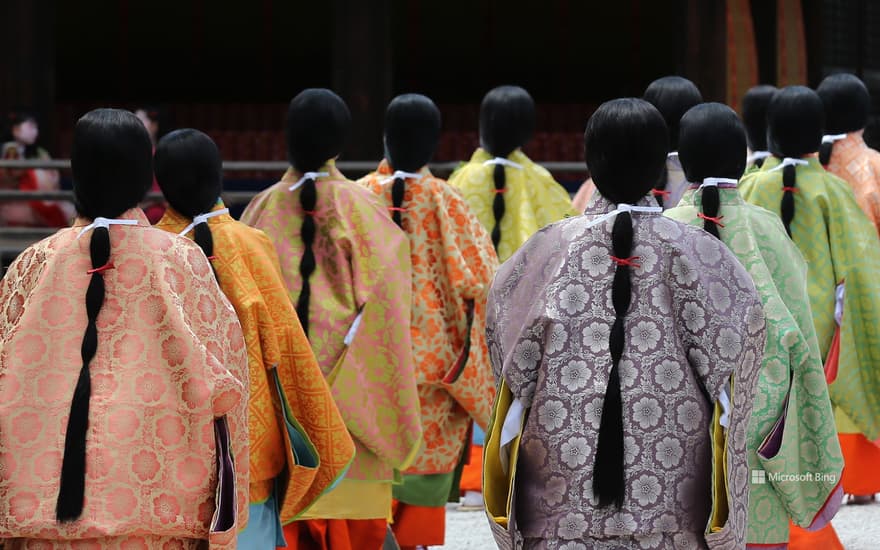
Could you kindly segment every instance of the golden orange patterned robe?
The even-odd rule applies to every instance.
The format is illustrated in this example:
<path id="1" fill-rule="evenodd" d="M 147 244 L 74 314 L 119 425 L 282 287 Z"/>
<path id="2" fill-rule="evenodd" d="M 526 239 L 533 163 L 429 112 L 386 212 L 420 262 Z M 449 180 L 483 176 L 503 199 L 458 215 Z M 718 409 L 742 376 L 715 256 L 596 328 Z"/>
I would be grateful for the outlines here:
<path id="1" fill-rule="evenodd" d="M 421 179 L 406 179 L 402 218 L 403 228 L 409 237 L 411 250 L 413 303 L 411 332 L 426 446 L 407 473 L 430 474 L 451 472 L 460 458 L 471 418 L 484 430 L 488 422 L 494 397 L 494 385 L 485 338 L 485 302 L 498 262 L 490 237 L 456 190 L 424 168 Z M 387 207 L 391 207 L 392 170 L 384 160 L 378 171 L 358 181 L 378 195 Z M 469 326 L 467 315 L 469 304 L 473 310 L 472 321 Z"/>
<path id="2" fill-rule="evenodd" d="M 249 423 L 251 467 L 250 488 L 250 503 L 264 502 L 270 495 L 275 478 L 283 473 L 282 487 L 287 487 L 279 502 L 281 520 L 285 523 L 295 518 L 342 474 L 354 456 L 354 446 L 301 326 L 287 292 L 274 247 L 263 232 L 236 221 L 228 213 L 210 218 L 207 222 L 212 233 L 215 257 L 212 262 L 221 288 L 237 312 L 247 345 L 250 380 Z M 316 448 L 320 463 L 318 468 L 310 468 L 296 463 L 284 437 L 285 421 L 275 385 L 275 373 L 293 415 Z M 192 222 L 170 207 L 156 226 L 177 235 Z M 225 208 L 220 203 L 214 210 Z"/>
<path id="3" fill-rule="evenodd" d="M 832 154 L 826 169 L 849 183 L 855 194 L 858 204 L 871 219 L 880 233 L 880 152 L 868 147 L 863 138 L 863 131 L 848 133 L 846 138 L 835 142 L 832 149 Z"/>
<path id="4" fill-rule="evenodd" d="M 421 446 L 421 428 L 410 333 L 411 271 L 408 240 L 372 193 L 344 177 L 331 161 L 319 171 L 330 173 L 316 180 L 317 200 L 314 215 L 317 229 L 313 247 L 317 266 L 310 279 L 309 341 L 357 449 L 352 467 L 338 487 L 323 496 L 303 518 L 367 519 L 386 518 L 390 514 L 391 486 L 396 472 L 407 469 Z M 256 196 L 242 215 L 242 221 L 265 232 L 277 250 L 291 300 L 296 301 L 303 283 L 299 269 L 304 247 L 300 234 L 303 215 L 299 197 L 302 188 L 288 189 L 302 176 L 291 169 L 278 183 Z M 360 313 L 361 319 L 348 345 L 345 340 Z"/>
<path id="5" fill-rule="evenodd" d="M 121 215 L 139 225 L 109 227 L 112 268 L 104 272 L 106 295 L 97 319 L 98 347 L 90 366 L 92 383 L 87 444 L 84 514 L 77 522 L 58 524 L 54 518 L 66 429 L 72 395 L 82 364 L 80 349 L 86 325 L 85 292 L 91 278 L 90 232 L 76 238 L 87 221 L 81 220 L 28 248 L 11 267 L 0 285 L 0 541 L 8 548 L 66 549 L 71 548 L 204 548 L 215 507 L 217 476 L 214 419 L 227 416 L 236 471 L 238 525 L 219 535 L 217 547 L 234 548 L 236 529 L 246 525 L 248 508 L 247 360 L 244 339 L 235 312 L 217 285 L 208 262 L 198 245 L 151 227 L 142 211 L 134 208 Z"/>

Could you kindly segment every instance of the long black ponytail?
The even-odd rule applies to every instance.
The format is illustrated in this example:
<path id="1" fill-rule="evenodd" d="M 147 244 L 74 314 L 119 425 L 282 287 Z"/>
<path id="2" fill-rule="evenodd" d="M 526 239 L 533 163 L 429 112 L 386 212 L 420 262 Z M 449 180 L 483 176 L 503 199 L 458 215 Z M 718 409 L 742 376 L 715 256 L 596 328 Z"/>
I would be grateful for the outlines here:
<path id="1" fill-rule="evenodd" d="M 145 194 L 152 180 L 151 143 L 145 128 L 133 114 L 115 109 L 98 109 L 83 116 L 75 125 L 71 157 L 76 207 L 81 216 L 93 220 L 100 217 L 115 218 L 127 210 L 135 207 Z M 90 278 L 85 297 L 87 321 L 81 345 L 81 365 L 72 398 L 66 430 L 55 515 L 58 522 L 75 522 L 83 514 L 86 472 L 86 440 L 89 423 L 91 391 L 91 364 L 97 353 L 99 343 L 97 322 L 105 297 L 104 271 L 112 268 L 109 228 L 98 225 L 91 232 L 89 245 L 91 268 L 88 272 Z"/>
<path id="2" fill-rule="evenodd" d="M 711 185 L 702 188 L 701 201 L 701 217 L 704 221 L 703 229 L 720 240 L 719 228 L 718 230 L 720 215 L 720 194 L 717 186 Z"/>
<path id="3" fill-rule="evenodd" d="M 300 199 L 300 204 L 303 211 L 303 219 L 301 227 L 301 237 L 304 245 L 304 249 L 299 269 L 302 280 L 302 286 L 297 300 L 296 309 L 300 322 L 306 335 L 308 335 L 309 325 L 309 309 L 311 292 L 310 279 L 316 268 L 316 260 L 313 247 L 316 232 L 315 211 L 317 200 L 316 180 L 312 177 L 307 177 L 301 186 Z"/>
<path id="4" fill-rule="evenodd" d="M 400 176 L 395 176 L 393 182 L 391 191 L 392 197 L 392 204 L 391 213 L 393 221 L 400 227 L 403 228 L 402 223 L 402 215 L 403 208 L 402 206 L 405 194 L 405 178 Z"/>
<path id="5" fill-rule="evenodd" d="M 797 190 L 796 185 L 796 170 L 794 165 L 786 165 L 783 169 L 783 193 L 780 210 L 782 222 L 789 236 L 792 236 L 791 226 L 795 213 L 795 207 L 794 194 Z"/>
<path id="6" fill-rule="evenodd" d="M 826 121 L 825 132 L 829 135 L 824 138 L 819 150 L 819 159 L 821 164 L 827 166 L 831 158 L 835 139 L 842 139 L 846 134 L 864 129 L 867 125 L 871 109 L 871 100 L 869 92 L 865 84 L 855 74 L 839 73 L 825 77 L 816 90 L 823 104 Z"/>
<path id="7" fill-rule="evenodd" d="M 505 166 L 499 163 L 494 165 L 493 175 L 494 187 L 494 195 L 492 207 L 494 218 L 494 225 L 491 234 L 492 242 L 497 253 L 498 248 L 501 238 L 501 221 L 505 213 L 505 201 L 504 194 L 506 191 L 506 181 Z"/>

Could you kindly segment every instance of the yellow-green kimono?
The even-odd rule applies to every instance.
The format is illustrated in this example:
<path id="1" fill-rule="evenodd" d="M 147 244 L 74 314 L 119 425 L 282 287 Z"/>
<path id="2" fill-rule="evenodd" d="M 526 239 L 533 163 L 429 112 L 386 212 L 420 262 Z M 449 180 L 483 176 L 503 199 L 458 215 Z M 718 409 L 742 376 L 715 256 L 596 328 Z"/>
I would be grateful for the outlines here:
<path id="1" fill-rule="evenodd" d="M 839 351 L 836 376 L 829 388 L 832 402 L 838 409 L 838 426 L 851 420 L 855 427 L 872 442 L 880 437 L 880 352 L 880 246 L 875 227 L 859 206 L 849 185 L 823 168 L 815 156 L 810 156 L 805 164 L 795 166 L 794 217 L 790 225 L 792 238 L 807 260 L 810 303 L 821 354 L 825 358 L 831 348 L 839 324 Z M 760 170 L 744 177 L 740 185 L 740 192 L 745 200 L 779 214 L 783 190 L 783 170 L 777 169 L 781 162 L 777 157 L 769 157 Z M 842 282 L 844 293 L 841 309 L 838 287 Z"/>
<path id="2" fill-rule="evenodd" d="M 504 193 L 505 211 L 500 223 L 500 240 L 496 247 L 499 261 L 504 262 L 535 232 L 545 226 L 569 216 L 577 215 L 567 191 L 555 181 L 549 171 L 531 161 L 519 148 L 500 161 L 505 167 L 505 186 L 503 190 L 496 190 L 493 180 L 493 171 L 499 160 L 494 158 L 482 148 L 478 148 L 469 162 L 452 174 L 448 183 L 460 190 L 465 199 L 487 231 L 491 232 L 496 223 L 492 204 L 497 193 Z"/>
<path id="3" fill-rule="evenodd" d="M 719 183 L 719 236 L 753 278 L 764 308 L 767 331 L 763 361 L 746 439 L 749 470 L 753 472 L 749 492 L 748 548 L 783 548 L 789 537 L 789 518 L 801 527 L 818 528 L 830 521 L 840 504 L 843 461 L 832 420 L 832 411 L 807 296 L 807 266 L 801 254 L 788 237 L 779 218 L 770 211 L 744 202 L 734 186 Z M 667 217 L 702 227 L 702 192 L 691 189 L 685 193 L 678 207 L 665 211 Z"/>

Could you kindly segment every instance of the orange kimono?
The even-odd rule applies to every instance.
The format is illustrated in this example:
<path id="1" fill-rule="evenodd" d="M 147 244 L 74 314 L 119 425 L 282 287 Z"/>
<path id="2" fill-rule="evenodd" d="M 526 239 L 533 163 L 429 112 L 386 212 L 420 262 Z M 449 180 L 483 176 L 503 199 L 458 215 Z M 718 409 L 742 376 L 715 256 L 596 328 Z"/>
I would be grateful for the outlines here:
<path id="1" fill-rule="evenodd" d="M 880 153 L 868 147 L 863 139 L 863 130 L 847 134 L 846 138 L 834 142 L 832 154 L 826 169 L 848 182 L 853 190 L 858 204 L 874 223 L 880 234 Z M 839 437 L 846 465 L 843 475 L 843 485 L 845 493 L 855 495 L 872 495 L 880 491 L 880 446 L 864 437 L 841 410 L 837 409 L 834 413 L 838 419 Z"/>
<path id="2" fill-rule="evenodd" d="M 472 420 L 485 429 L 488 422 L 494 397 L 494 386 L 485 339 L 485 302 L 498 262 L 490 237 L 457 191 L 424 168 L 418 178 L 407 177 L 401 224 L 409 237 L 413 272 L 412 281 L 413 301 L 411 334 L 426 445 L 408 471 L 402 487 L 395 487 L 395 498 L 400 501 L 393 526 L 401 546 L 442 545 L 443 513 L 452 481 L 452 473 L 461 457 Z M 400 518 L 412 516 L 412 512 L 402 510 L 404 504 L 440 509 L 431 522 L 441 529 L 439 538 L 427 536 L 430 525 L 414 530 L 412 540 L 405 536 L 407 525 Z M 391 190 L 393 183 L 391 167 L 384 160 L 376 172 L 359 181 L 379 196 L 388 209 L 392 206 Z"/>
<path id="3" fill-rule="evenodd" d="M 14 263 L 0 285 L 0 460 L 0 541 L 7 549 L 138 548 L 201 549 L 210 538 L 212 548 L 235 548 L 237 529 L 247 524 L 248 451 L 247 408 L 248 382 L 245 344 L 237 316 L 215 281 L 209 262 L 194 243 L 150 227 L 142 211 L 134 208 L 121 215 L 137 225 L 109 227 L 111 268 L 103 272 L 106 294 L 97 318 L 98 346 L 90 365 L 91 392 L 86 451 L 85 499 L 82 517 L 75 522 L 57 523 L 55 508 L 71 400 L 82 364 L 80 350 L 87 321 L 85 294 L 91 279 L 90 231 L 76 238 L 89 222 L 83 219 L 30 247 Z M 230 513 L 225 531 L 212 528 L 221 510 Z M 234 482 L 233 500 L 217 481 L 220 474 L 225 483 Z M 229 475 L 229 448 L 234 462 L 234 477 Z M 225 422 L 230 438 L 219 434 Z"/>
<path id="4" fill-rule="evenodd" d="M 274 246 L 264 233 L 236 221 L 226 213 L 207 219 L 213 237 L 215 257 L 212 262 L 221 288 L 234 307 L 241 323 L 247 348 L 251 390 L 248 409 L 251 449 L 250 503 L 264 503 L 273 495 L 275 483 L 279 481 L 279 493 L 275 496 L 282 523 L 293 520 L 318 498 L 343 473 L 354 456 L 354 446 L 311 349 L 286 290 Z M 169 207 L 156 227 L 178 234 L 189 226 L 191 220 Z M 317 464 L 305 457 L 295 458 L 289 430 L 307 437 L 303 443 L 314 448 Z M 224 208 L 221 202 L 213 210 L 218 211 Z"/>
<path id="5" fill-rule="evenodd" d="M 314 214 L 317 230 L 312 247 L 317 266 L 310 278 L 309 341 L 356 448 L 356 456 L 345 478 L 333 490 L 324 494 L 301 518 L 312 520 L 378 520 L 375 530 L 383 530 L 391 508 L 391 486 L 397 471 L 407 470 L 421 447 L 422 434 L 410 331 L 411 299 L 411 272 L 408 239 L 392 221 L 376 196 L 351 181 L 347 181 L 331 161 L 320 170 L 328 175 L 316 179 L 317 200 Z M 296 183 L 302 176 L 290 169 L 280 182 L 256 196 L 242 215 L 242 221 L 265 232 L 278 252 L 282 271 L 292 302 L 297 299 L 303 284 L 299 269 L 304 247 L 300 234 L 303 215 Z M 293 524 L 285 532 L 289 545 L 314 527 Z M 326 533 L 336 530 L 315 528 L 311 538 L 321 538 L 317 549 L 327 545 Z"/>

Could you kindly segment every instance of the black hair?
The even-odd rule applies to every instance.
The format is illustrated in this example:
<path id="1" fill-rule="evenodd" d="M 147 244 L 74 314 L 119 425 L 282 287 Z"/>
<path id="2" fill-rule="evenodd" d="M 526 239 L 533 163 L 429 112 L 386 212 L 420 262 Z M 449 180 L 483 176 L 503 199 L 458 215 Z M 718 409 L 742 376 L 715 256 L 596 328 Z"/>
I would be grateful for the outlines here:
<path id="1" fill-rule="evenodd" d="M 816 152 L 821 144 L 824 128 L 824 109 L 822 101 L 816 92 L 804 86 L 788 86 L 775 93 L 768 107 L 768 144 L 770 152 L 775 156 L 782 158 L 788 157 L 797 158 Z M 791 224 L 795 214 L 794 193 L 796 189 L 796 171 L 794 166 L 788 165 L 783 170 L 783 197 L 781 203 L 781 217 L 787 232 L 791 237 Z"/>
<path id="2" fill-rule="evenodd" d="M 742 104 L 742 114 L 747 134 L 748 146 L 752 151 L 767 151 L 767 108 L 773 96 L 779 90 L 773 85 L 760 85 L 750 88 L 743 97 Z M 755 161 L 755 165 L 760 168 L 763 164 L 764 158 Z"/>
<path id="3" fill-rule="evenodd" d="M 404 94 L 396 97 L 389 103 L 385 116 L 385 146 L 389 163 L 393 169 L 409 172 L 416 172 L 430 161 L 439 143 L 441 128 L 441 113 L 432 100 L 424 95 L 416 94 Z M 402 227 L 401 211 L 405 190 L 405 179 L 399 177 L 394 180 L 392 188 L 392 200 L 393 204 L 392 217 L 396 224 Z"/>
<path id="4" fill-rule="evenodd" d="M 681 118 L 689 109 L 703 101 L 700 91 L 692 81 L 679 76 L 667 76 L 654 80 L 646 89 L 642 98 L 657 108 L 663 117 L 667 127 L 669 139 L 668 146 L 668 152 L 678 151 L 679 122 Z M 655 191 L 664 191 L 668 180 L 668 175 L 665 170 L 659 175 L 654 187 Z M 658 203 L 663 206 L 663 195 L 655 193 Z"/>
<path id="5" fill-rule="evenodd" d="M 223 175 L 221 155 L 214 141 L 207 135 L 195 129 L 181 129 L 169 133 L 158 142 L 154 158 L 156 179 L 169 205 L 182 215 L 191 219 L 200 214 L 209 212 L 214 206 L 221 193 Z M 202 249 L 207 257 L 211 258 L 214 254 L 213 237 L 208 223 L 196 224 L 193 229 L 194 240 Z"/>
<path id="6" fill-rule="evenodd" d="M 351 124 L 351 113 L 344 101 L 331 90 L 313 88 L 304 90 L 291 100 L 288 110 L 286 124 L 286 137 L 289 160 L 295 169 L 301 173 L 316 171 L 327 162 L 340 154 Z M 316 181 L 312 178 L 306 178 L 300 190 L 300 203 L 303 213 L 301 235 L 304 245 L 304 251 L 299 270 L 302 278 L 302 286 L 296 305 L 298 316 L 307 336 L 309 327 L 310 278 L 316 268 L 316 261 L 313 249 L 313 244 L 317 229 L 314 216 L 317 198 Z"/>
<path id="7" fill-rule="evenodd" d="M 870 94 L 864 83 L 856 75 L 841 73 L 826 77 L 817 88 L 817 92 L 823 103 L 826 120 L 825 134 L 844 134 L 864 129 L 867 125 L 871 106 Z M 829 164 L 834 142 L 820 144 L 819 155 L 820 162 L 824 165 Z"/>
<path id="8" fill-rule="evenodd" d="M 667 128 L 661 115 L 652 105 L 640 99 L 626 98 L 603 103 L 590 118 L 585 133 L 585 151 L 587 163 L 599 193 L 613 203 L 634 203 L 646 195 L 664 167 L 668 144 Z M 624 262 L 631 254 L 633 246 L 633 229 L 631 216 L 627 211 L 616 216 L 611 235 L 613 259 L 617 261 L 611 294 L 615 315 L 609 338 L 612 365 L 605 393 L 593 473 L 593 490 L 602 508 L 613 504 L 618 508 L 622 508 L 625 492 L 623 415 L 619 365 L 625 346 L 624 321 L 632 299 L 631 267 Z"/>
<path id="9" fill-rule="evenodd" d="M 479 127 L 481 144 L 491 156 L 505 158 L 528 142 L 534 132 L 536 113 L 534 101 L 527 91 L 520 86 L 508 86 L 495 87 L 484 96 L 480 108 Z M 496 252 L 501 239 L 501 221 L 505 213 L 505 200 L 503 195 L 506 190 L 505 165 L 495 164 L 493 168 L 494 196 L 492 207 L 495 220 L 491 235 Z"/>
<path id="10" fill-rule="evenodd" d="M 152 183 L 151 141 L 141 122 L 130 112 L 111 109 L 98 109 L 88 113 L 77 122 L 74 130 L 71 160 L 77 211 L 91 220 L 98 217 L 115 218 L 127 210 L 136 207 Z M 108 228 L 97 227 L 90 234 L 91 277 L 86 293 L 87 324 L 81 347 L 82 364 L 72 399 L 65 437 L 65 445 L 60 478 L 60 487 L 56 505 L 56 519 L 60 522 L 74 521 L 82 515 L 85 487 L 86 435 L 88 426 L 91 391 L 90 363 L 96 354 L 98 343 L 97 318 L 104 300 L 105 287 L 102 269 L 108 265 L 111 253 Z"/>
<path id="11" fill-rule="evenodd" d="M 746 133 L 743 123 L 731 108 L 719 103 L 705 103 L 690 109 L 681 119 L 680 128 L 679 155 L 685 175 L 688 181 L 696 183 L 710 177 L 719 177 L 739 180 L 744 171 L 746 163 Z M 720 200 L 718 188 L 714 186 L 708 186 L 702 189 L 701 200 L 701 212 L 705 230 L 720 239 L 719 230 L 716 221 L 720 216 Z"/>
<path id="12" fill-rule="evenodd" d="M 7 134 L 6 141 L 16 141 L 13 132 L 14 127 L 29 121 L 39 125 L 38 117 L 33 112 L 22 109 L 18 109 L 9 112 L 7 115 L 6 134 Z M 24 150 L 24 158 L 27 159 L 39 158 L 39 148 L 36 142 L 34 143 L 25 145 Z"/>

